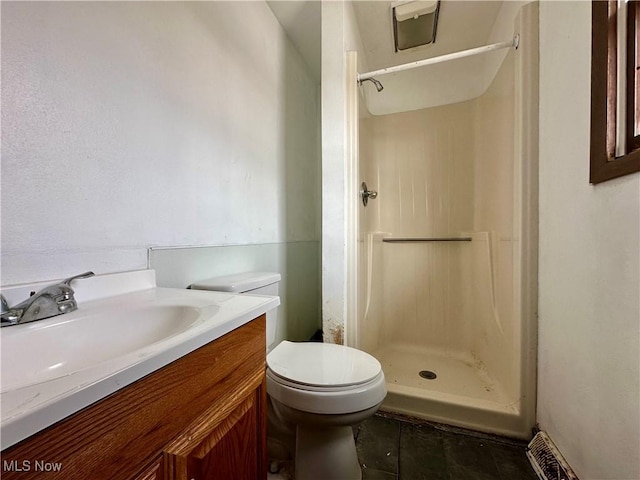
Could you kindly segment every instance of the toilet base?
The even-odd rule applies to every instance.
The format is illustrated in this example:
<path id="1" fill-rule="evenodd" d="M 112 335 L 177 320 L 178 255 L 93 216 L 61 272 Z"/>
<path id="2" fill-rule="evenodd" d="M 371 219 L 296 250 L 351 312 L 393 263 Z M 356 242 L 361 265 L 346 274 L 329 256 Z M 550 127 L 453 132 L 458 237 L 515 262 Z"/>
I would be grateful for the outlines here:
<path id="1" fill-rule="evenodd" d="M 295 480 L 362 480 L 362 475 L 357 455 L 352 426 L 337 426 L 322 428 L 298 425 L 296 431 Z"/>

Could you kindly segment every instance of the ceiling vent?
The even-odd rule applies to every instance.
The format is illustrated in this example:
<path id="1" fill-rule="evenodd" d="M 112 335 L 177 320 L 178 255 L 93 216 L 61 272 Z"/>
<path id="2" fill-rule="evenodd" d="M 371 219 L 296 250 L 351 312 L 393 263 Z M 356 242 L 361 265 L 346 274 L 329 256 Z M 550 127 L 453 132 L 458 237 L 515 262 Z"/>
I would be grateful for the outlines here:
<path id="1" fill-rule="evenodd" d="M 440 4 L 440 0 L 429 0 L 423 1 L 416 0 L 393 3 L 391 10 L 394 34 L 395 52 L 401 51 L 435 42 Z"/>

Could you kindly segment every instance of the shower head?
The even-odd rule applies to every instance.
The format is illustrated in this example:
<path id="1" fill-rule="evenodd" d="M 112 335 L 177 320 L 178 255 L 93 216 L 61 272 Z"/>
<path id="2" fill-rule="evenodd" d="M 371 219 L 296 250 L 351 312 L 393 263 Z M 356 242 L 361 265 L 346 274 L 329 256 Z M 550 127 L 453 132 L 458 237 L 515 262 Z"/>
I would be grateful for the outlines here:
<path id="1" fill-rule="evenodd" d="M 367 78 L 363 80 L 358 80 L 359 85 L 362 85 L 363 81 L 370 81 L 374 84 L 377 91 L 378 92 L 382 91 L 384 87 L 383 86 L 379 81 L 373 78 Z"/>
<path id="2" fill-rule="evenodd" d="M 373 78 L 371 78 L 372 84 L 373 82 L 375 86 L 377 91 L 378 92 L 382 91 L 384 87 L 383 86 L 379 81 Z"/>

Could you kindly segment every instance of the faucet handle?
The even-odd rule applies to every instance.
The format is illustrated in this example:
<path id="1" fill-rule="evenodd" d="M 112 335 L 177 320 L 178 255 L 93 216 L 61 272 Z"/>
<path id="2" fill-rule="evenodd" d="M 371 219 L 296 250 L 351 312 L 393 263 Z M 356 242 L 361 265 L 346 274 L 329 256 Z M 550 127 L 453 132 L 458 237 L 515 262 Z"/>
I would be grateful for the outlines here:
<path id="1" fill-rule="evenodd" d="M 10 308 L 6 299 L 1 293 L 0 296 L 1 309 L 0 316 L 0 326 L 14 325 L 18 323 L 22 312 L 18 310 Z"/>
<path id="2" fill-rule="evenodd" d="M 0 314 L 2 314 L 7 313 L 10 309 L 10 308 L 6 299 L 4 295 L 0 294 L 0 299 L 1 307 Z"/>
<path id="3" fill-rule="evenodd" d="M 67 278 L 59 283 L 45 287 L 37 293 L 12 308 L 8 308 L 6 299 L 2 296 L 2 312 L 0 325 L 4 326 L 30 322 L 47 318 L 66 313 L 72 312 L 77 309 L 77 303 L 74 297 L 74 291 L 70 285 L 73 280 L 83 278 L 94 276 L 94 272 L 87 272 Z"/>
<path id="4" fill-rule="evenodd" d="M 62 283 L 70 287 L 71 282 L 76 279 L 80 279 L 87 278 L 91 277 L 95 275 L 93 271 L 90 271 L 70 277 L 64 280 Z"/>

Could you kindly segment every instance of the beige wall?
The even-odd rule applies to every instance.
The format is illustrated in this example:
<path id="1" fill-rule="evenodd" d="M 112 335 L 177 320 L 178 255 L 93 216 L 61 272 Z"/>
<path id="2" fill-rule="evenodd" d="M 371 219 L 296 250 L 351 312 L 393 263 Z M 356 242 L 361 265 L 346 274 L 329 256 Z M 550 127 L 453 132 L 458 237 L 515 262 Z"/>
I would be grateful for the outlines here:
<path id="1" fill-rule="evenodd" d="M 486 93 L 476 100 L 475 117 L 475 162 L 473 214 L 475 232 L 487 232 L 474 235 L 470 259 L 473 264 L 473 282 L 470 286 L 470 301 L 466 304 L 471 308 L 464 317 L 477 319 L 471 342 L 472 348 L 485 363 L 487 370 L 502 382 L 506 391 L 514 398 L 519 398 L 519 375 L 523 352 L 521 348 L 521 318 L 516 291 L 521 288 L 518 275 L 521 257 L 518 228 L 517 207 L 522 193 L 519 189 L 522 182 L 517 164 L 515 141 L 515 53 L 510 51 Z"/>
<path id="2" fill-rule="evenodd" d="M 540 197 L 538 399 L 537 415 L 541 428 L 546 430 L 581 479 L 637 480 L 640 475 L 640 174 L 634 174 L 595 186 L 589 184 L 590 62 L 591 2 L 540 2 Z"/>
<path id="3" fill-rule="evenodd" d="M 474 102 L 464 103 L 405 113 L 362 119 L 363 130 L 368 131 L 370 143 L 360 151 L 361 176 L 379 195 L 365 208 L 360 205 L 360 214 L 365 224 L 365 232 L 383 232 L 396 237 L 451 236 L 473 231 L 474 147 Z M 451 297 L 460 291 L 460 271 L 451 264 L 458 265 L 461 252 L 468 248 L 468 244 L 441 243 L 399 244 L 384 243 L 378 246 L 381 258 L 373 258 L 382 268 L 371 280 L 382 287 L 381 342 L 429 346 L 461 350 L 465 344 L 459 305 L 463 303 Z"/>

